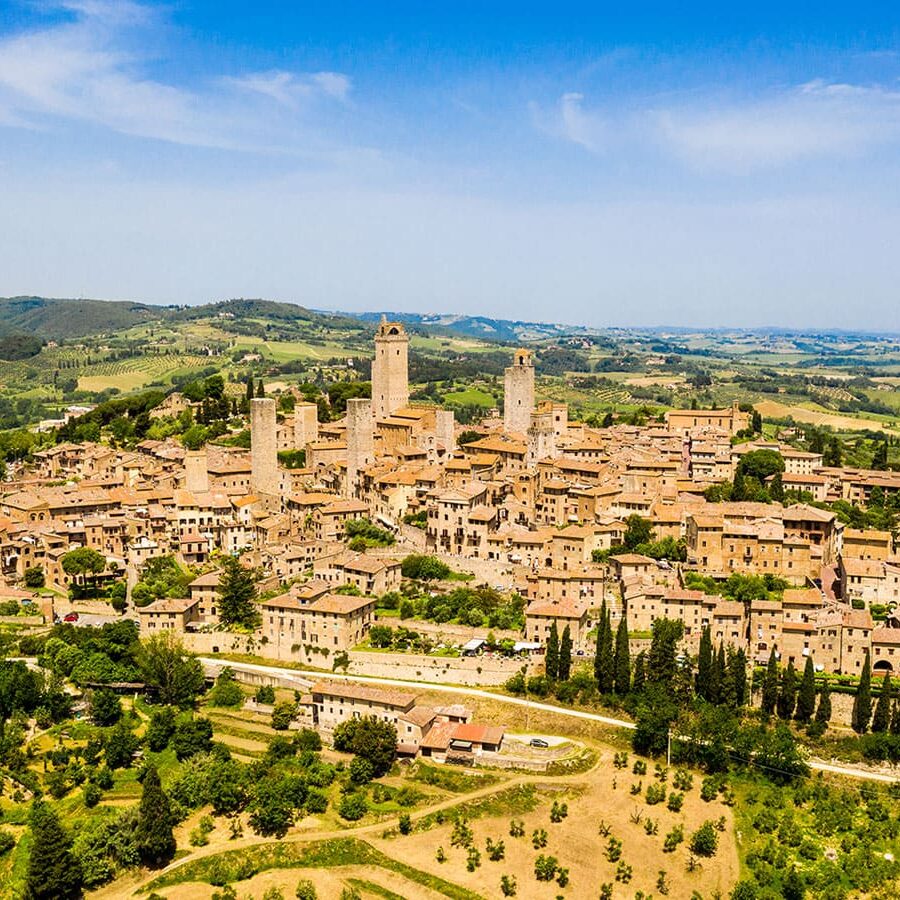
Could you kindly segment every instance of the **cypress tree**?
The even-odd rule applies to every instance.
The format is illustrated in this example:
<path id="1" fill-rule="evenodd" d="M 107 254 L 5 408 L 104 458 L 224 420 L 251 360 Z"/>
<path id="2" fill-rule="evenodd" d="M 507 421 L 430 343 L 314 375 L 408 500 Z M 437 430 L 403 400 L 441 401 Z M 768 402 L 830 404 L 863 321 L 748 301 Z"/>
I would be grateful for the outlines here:
<path id="1" fill-rule="evenodd" d="M 601 680 L 601 670 L 602 650 L 604 638 L 604 627 L 606 620 L 606 613 L 607 609 L 604 597 L 601 606 L 600 616 L 597 625 L 596 639 L 595 643 L 594 670 L 595 679 L 598 685 L 598 690 Z"/>
<path id="2" fill-rule="evenodd" d="M 558 676 L 559 670 L 559 638 L 556 620 L 552 622 L 550 633 L 547 641 L 545 655 L 545 672 L 548 677 L 555 680 Z"/>
<path id="3" fill-rule="evenodd" d="M 777 702 L 777 713 L 780 719 L 788 719 L 792 717 L 796 704 L 797 684 L 796 671 L 791 660 L 787 668 L 784 673 L 782 680 Z"/>
<path id="4" fill-rule="evenodd" d="M 145 771 L 138 823 L 135 833 L 135 841 L 137 849 L 143 863 L 151 867 L 158 867 L 166 864 L 173 858 L 176 848 L 176 843 L 173 831 L 173 818 L 168 797 L 162 788 L 157 770 L 152 764 Z"/>
<path id="5" fill-rule="evenodd" d="M 246 389 L 246 399 L 248 402 L 254 398 L 254 382 L 252 376 L 248 378 Z"/>
<path id="6" fill-rule="evenodd" d="M 560 681 L 566 681 L 570 678 L 572 658 L 572 643 L 570 626 L 566 625 L 564 629 L 560 643 L 558 667 L 558 677 Z"/>
<path id="7" fill-rule="evenodd" d="M 632 692 L 636 694 L 642 693 L 645 685 L 645 656 L 644 651 L 640 651 L 635 660 L 632 684 Z"/>
<path id="8" fill-rule="evenodd" d="M 859 734 L 864 734 L 868 729 L 871 716 L 871 670 L 870 659 L 867 652 L 852 710 L 851 721 L 852 728 Z"/>
<path id="9" fill-rule="evenodd" d="M 775 710 L 778 696 L 778 666 L 774 648 L 771 652 L 763 682 L 761 702 L 761 708 L 764 714 L 768 715 L 772 715 Z"/>
<path id="10" fill-rule="evenodd" d="M 725 666 L 725 653 L 723 644 L 720 642 L 717 652 L 714 653 L 710 675 L 710 694 L 709 698 L 710 702 L 717 705 L 721 703 L 723 699 L 722 694 L 722 688 Z"/>
<path id="11" fill-rule="evenodd" d="M 620 620 L 616 633 L 614 667 L 614 687 L 615 693 L 621 696 L 627 695 L 631 689 L 631 671 L 629 637 L 626 618 L 623 616 Z"/>
<path id="12" fill-rule="evenodd" d="M 738 649 L 731 658 L 730 665 L 733 670 L 733 676 L 735 687 L 735 702 L 737 707 L 743 706 L 747 701 L 747 658 L 743 649 Z"/>
<path id="13" fill-rule="evenodd" d="M 696 679 L 696 692 L 699 697 L 705 700 L 710 700 L 710 685 L 712 662 L 712 644 L 709 626 L 705 626 L 701 634 L 698 656 L 698 667 Z"/>
<path id="14" fill-rule="evenodd" d="M 600 662 L 600 678 L 598 685 L 600 692 L 606 694 L 611 694 L 614 689 L 615 673 L 613 643 L 613 637 L 609 611 L 607 610 L 603 632 Z"/>
<path id="15" fill-rule="evenodd" d="M 827 725 L 830 721 L 832 713 L 829 684 L 825 681 L 819 695 L 819 701 L 815 716 L 815 721 L 823 725 Z"/>
<path id="16" fill-rule="evenodd" d="M 737 699 L 737 689 L 734 664 L 735 652 L 730 645 L 727 651 L 726 659 L 722 671 L 722 676 L 720 692 L 720 702 L 729 708 L 734 709 L 739 705 Z"/>
<path id="17" fill-rule="evenodd" d="M 28 866 L 25 893 L 26 900 L 73 900 L 82 896 L 82 871 L 80 862 L 71 852 L 72 840 L 61 824 L 55 812 L 42 801 L 35 801 L 30 814 L 29 822 L 32 834 L 32 846 Z"/>
<path id="18" fill-rule="evenodd" d="M 262 379 L 257 380 L 256 395 L 257 398 L 261 398 L 265 396 L 265 392 L 263 383 Z"/>
<path id="19" fill-rule="evenodd" d="M 876 704 L 871 728 L 873 733 L 888 733 L 891 722 L 891 702 L 893 692 L 889 674 L 885 673 L 883 680 L 881 693 Z"/>
<path id="20" fill-rule="evenodd" d="M 217 589 L 219 596 L 219 611 L 222 622 L 226 624 L 237 624 L 252 625 L 257 621 L 259 613 L 255 601 L 257 593 L 253 573 L 243 567 L 238 559 L 230 555 L 225 555 L 222 560 L 222 571 Z"/>
<path id="21" fill-rule="evenodd" d="M 900 735 L 900 699 L 894 701 L 890 732 L 893 735 Z"/>
<path id="22" fill-rule="evenodd" d="M 810 721 L 815 710 L 815 702 L 816 698 L 814 666 L 812 657 L 808 655 L 797 699 L 795 717 L 799 722 L 806 723 Z"/>

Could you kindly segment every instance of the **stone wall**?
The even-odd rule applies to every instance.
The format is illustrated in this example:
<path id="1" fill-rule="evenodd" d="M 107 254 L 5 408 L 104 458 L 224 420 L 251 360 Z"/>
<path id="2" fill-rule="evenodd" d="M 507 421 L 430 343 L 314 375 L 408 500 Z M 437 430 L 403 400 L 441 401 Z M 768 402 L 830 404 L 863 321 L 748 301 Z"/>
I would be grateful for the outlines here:
<path id="1" fill-rule="evenodd" d="M 406 680 L 474 686 L 500 686 L 526 663 L 522 660 L 499 657 L 460 657 L 450 658 L 401 653 L 383 653 L 351 651 L 348 673 Z"/>

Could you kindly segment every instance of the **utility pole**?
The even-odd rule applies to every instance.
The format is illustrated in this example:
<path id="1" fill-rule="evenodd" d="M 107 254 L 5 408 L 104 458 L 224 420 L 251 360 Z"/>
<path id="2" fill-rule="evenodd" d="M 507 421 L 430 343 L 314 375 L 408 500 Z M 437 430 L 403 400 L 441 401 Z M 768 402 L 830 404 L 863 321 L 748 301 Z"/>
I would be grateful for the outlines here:
<path id="1" fill-rule="evenodd" d="M 671 726 L 667 730 L 667 768 L 671 766 Z"/>

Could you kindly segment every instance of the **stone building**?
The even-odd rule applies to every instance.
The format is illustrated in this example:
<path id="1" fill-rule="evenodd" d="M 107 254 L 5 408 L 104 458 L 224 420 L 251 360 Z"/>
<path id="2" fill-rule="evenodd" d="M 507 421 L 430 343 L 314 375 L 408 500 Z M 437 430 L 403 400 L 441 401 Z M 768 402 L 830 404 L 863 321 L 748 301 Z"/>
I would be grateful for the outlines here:
<path id="1" fill-rule="evenodd" d="M 515 352 L 513 365 L 506 368 L 504 382 L 504 430 L 509 433 L 526 434 L 529 428 L 534 407 L 535 368 L 532 351 L 518 348 Z"/>
<path id="2" fill-rule="evenodd" d="M 398 322 L 388 322 L 383 318 L 375 335 L 375 354 L 372 366 L 372 411 L 377 419 L 386 418 L 397 410 L 407 406 L 409 401 L 408 372 L 408 351 L 409 339 L 403 325 Z"/>

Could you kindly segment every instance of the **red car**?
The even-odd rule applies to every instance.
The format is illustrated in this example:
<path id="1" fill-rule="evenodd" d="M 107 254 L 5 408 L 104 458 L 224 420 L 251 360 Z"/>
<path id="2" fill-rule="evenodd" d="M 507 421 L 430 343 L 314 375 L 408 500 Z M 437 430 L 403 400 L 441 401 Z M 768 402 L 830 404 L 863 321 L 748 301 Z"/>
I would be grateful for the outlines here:
<path id="1" fill-rule="evenodd" d="M 63 621 L 66 623 L 72 623 L 77 622 L 79 618 L 79 614 L 76 612 L 72 612 L 64 616 Z"/>

